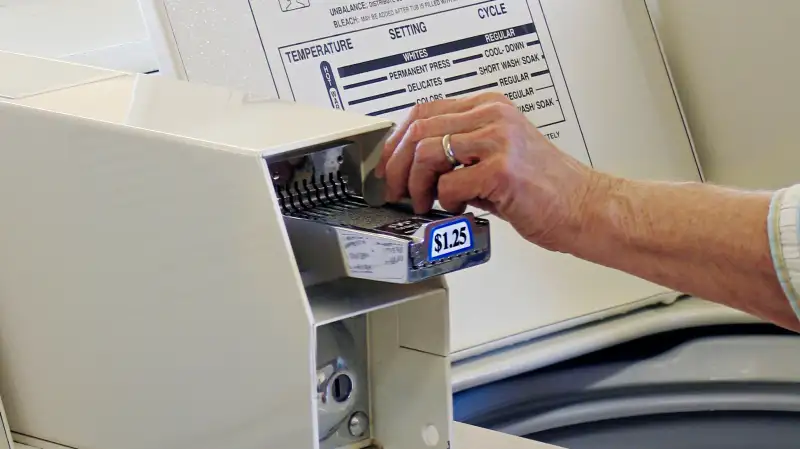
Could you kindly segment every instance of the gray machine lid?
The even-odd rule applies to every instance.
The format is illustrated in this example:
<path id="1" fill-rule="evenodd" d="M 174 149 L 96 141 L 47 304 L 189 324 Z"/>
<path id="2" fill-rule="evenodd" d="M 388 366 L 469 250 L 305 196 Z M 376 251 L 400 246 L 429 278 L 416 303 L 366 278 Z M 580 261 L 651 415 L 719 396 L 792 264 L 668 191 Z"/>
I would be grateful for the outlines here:
<path id="1" fill-rule="evenodd" d="M 622 345 L 599 354 L 461 392 L 455 396 L 454 407 L 457 420 L 572 449 L 746 449 L 796 449 L 800 440 L 800 355 L 800 338 L 766 325 L 741 325 L 694 329 L 680 337 L 670 333 L 652 337 L 637 347 L 646 351 L 638 354 L 636 343 Z"/>
<path id="2" fill-rule="evenodd" d="M 452 373 L 453 391 L 457 392 L 498 381 L 553 365 L 591 353 L 651 335 L 679 330 L 709 326 L 762 323 L 753 316 L 697 298 L 687 297 L 674 302 L 633 311 L 620 316 L 612 315 L 608 318 L 575 327 L 567 327 L 550 333 L 544 332 L 539 337 L 477 356 L 458 360 L 454 363 Z"/>
<path id="3" fill-rule="evenodd" d="M 798 415 L 777 412 L 765 413 L 745 412 L 735 413 L 721 412 L 712 414 L 708 413 L 671 415 L 610 421 L 561 429 L 530 435 L 530 439 L 572 449 L 775 449 L 797 449 L 800 435 Z"/>

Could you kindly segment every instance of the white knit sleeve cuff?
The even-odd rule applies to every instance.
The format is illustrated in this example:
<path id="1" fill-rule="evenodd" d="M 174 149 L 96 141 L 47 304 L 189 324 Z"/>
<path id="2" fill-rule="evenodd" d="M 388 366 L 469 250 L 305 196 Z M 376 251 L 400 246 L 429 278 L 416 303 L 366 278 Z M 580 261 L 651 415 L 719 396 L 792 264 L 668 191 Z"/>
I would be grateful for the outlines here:
<path id="1" fill-rule="evenodd" d="M 800 260 L 800 184 L 775 192 L 771 202 L 768 220 L 768 231 L 772 258 L 777 275 L 788 300 L 791 304 L 796 314 L 800 318 Z"/>

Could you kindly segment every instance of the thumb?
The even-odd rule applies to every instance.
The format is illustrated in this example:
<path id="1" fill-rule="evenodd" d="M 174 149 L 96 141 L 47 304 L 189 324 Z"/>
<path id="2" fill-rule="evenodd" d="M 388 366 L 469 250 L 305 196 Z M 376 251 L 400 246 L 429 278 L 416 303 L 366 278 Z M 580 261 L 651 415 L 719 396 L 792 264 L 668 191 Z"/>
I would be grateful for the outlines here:
<path id="1" fill-rule="evenodd" d="M 469 203 L 484 200 L 485 193 L 482 189 L 485 184 L 482 180 L 485 175 L 485 170 L 481 163 L 462 167 L 440 176 L 437 185 L 438 199 L 440 204 L 445 210 L 452 211 L 463 210 L 464 206 Z"/>

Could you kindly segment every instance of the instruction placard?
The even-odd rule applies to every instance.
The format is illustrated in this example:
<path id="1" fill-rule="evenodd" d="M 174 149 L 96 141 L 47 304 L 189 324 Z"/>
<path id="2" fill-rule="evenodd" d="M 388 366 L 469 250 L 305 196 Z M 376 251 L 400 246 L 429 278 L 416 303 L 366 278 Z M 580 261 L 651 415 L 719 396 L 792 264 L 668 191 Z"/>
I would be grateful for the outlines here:
<path id="1" fill-rule="evenodd" d="M 401 121 L 415 104 L 491 91 L 503 93 L 548 137 L 566 151 L 586 163 L 591 162 L 541 6 L 534 0 L 496 0 L 471 2 L 463 0 L 356 0 L 348 3 L 317 0 L 249 0 L 280 96 L 304 103 L 341 109 Z"/>

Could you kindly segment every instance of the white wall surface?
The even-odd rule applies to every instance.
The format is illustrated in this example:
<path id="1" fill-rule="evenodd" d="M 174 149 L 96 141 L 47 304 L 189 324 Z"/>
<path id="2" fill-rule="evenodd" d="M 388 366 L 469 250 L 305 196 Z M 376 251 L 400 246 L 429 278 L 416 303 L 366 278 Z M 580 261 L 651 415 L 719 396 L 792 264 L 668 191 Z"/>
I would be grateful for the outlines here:
<path id="1" fill-rule="evenodd" d="M 140 72 L 156 70 L 157 66 L 140 11 L 137 0 L 0 0 L 0 50 L 67 60 L 110 68 Z"/>
<path id="2" fill-rule="evenodd" d="M 775 188 L 800 181 L 800 60 L 800 38 L 797 27 L 800 22 L 800 3 L 796 0 L 647 0 L 655 22 L 681 98 L 706 177 L 712 182 L 754 188 Z"/>

